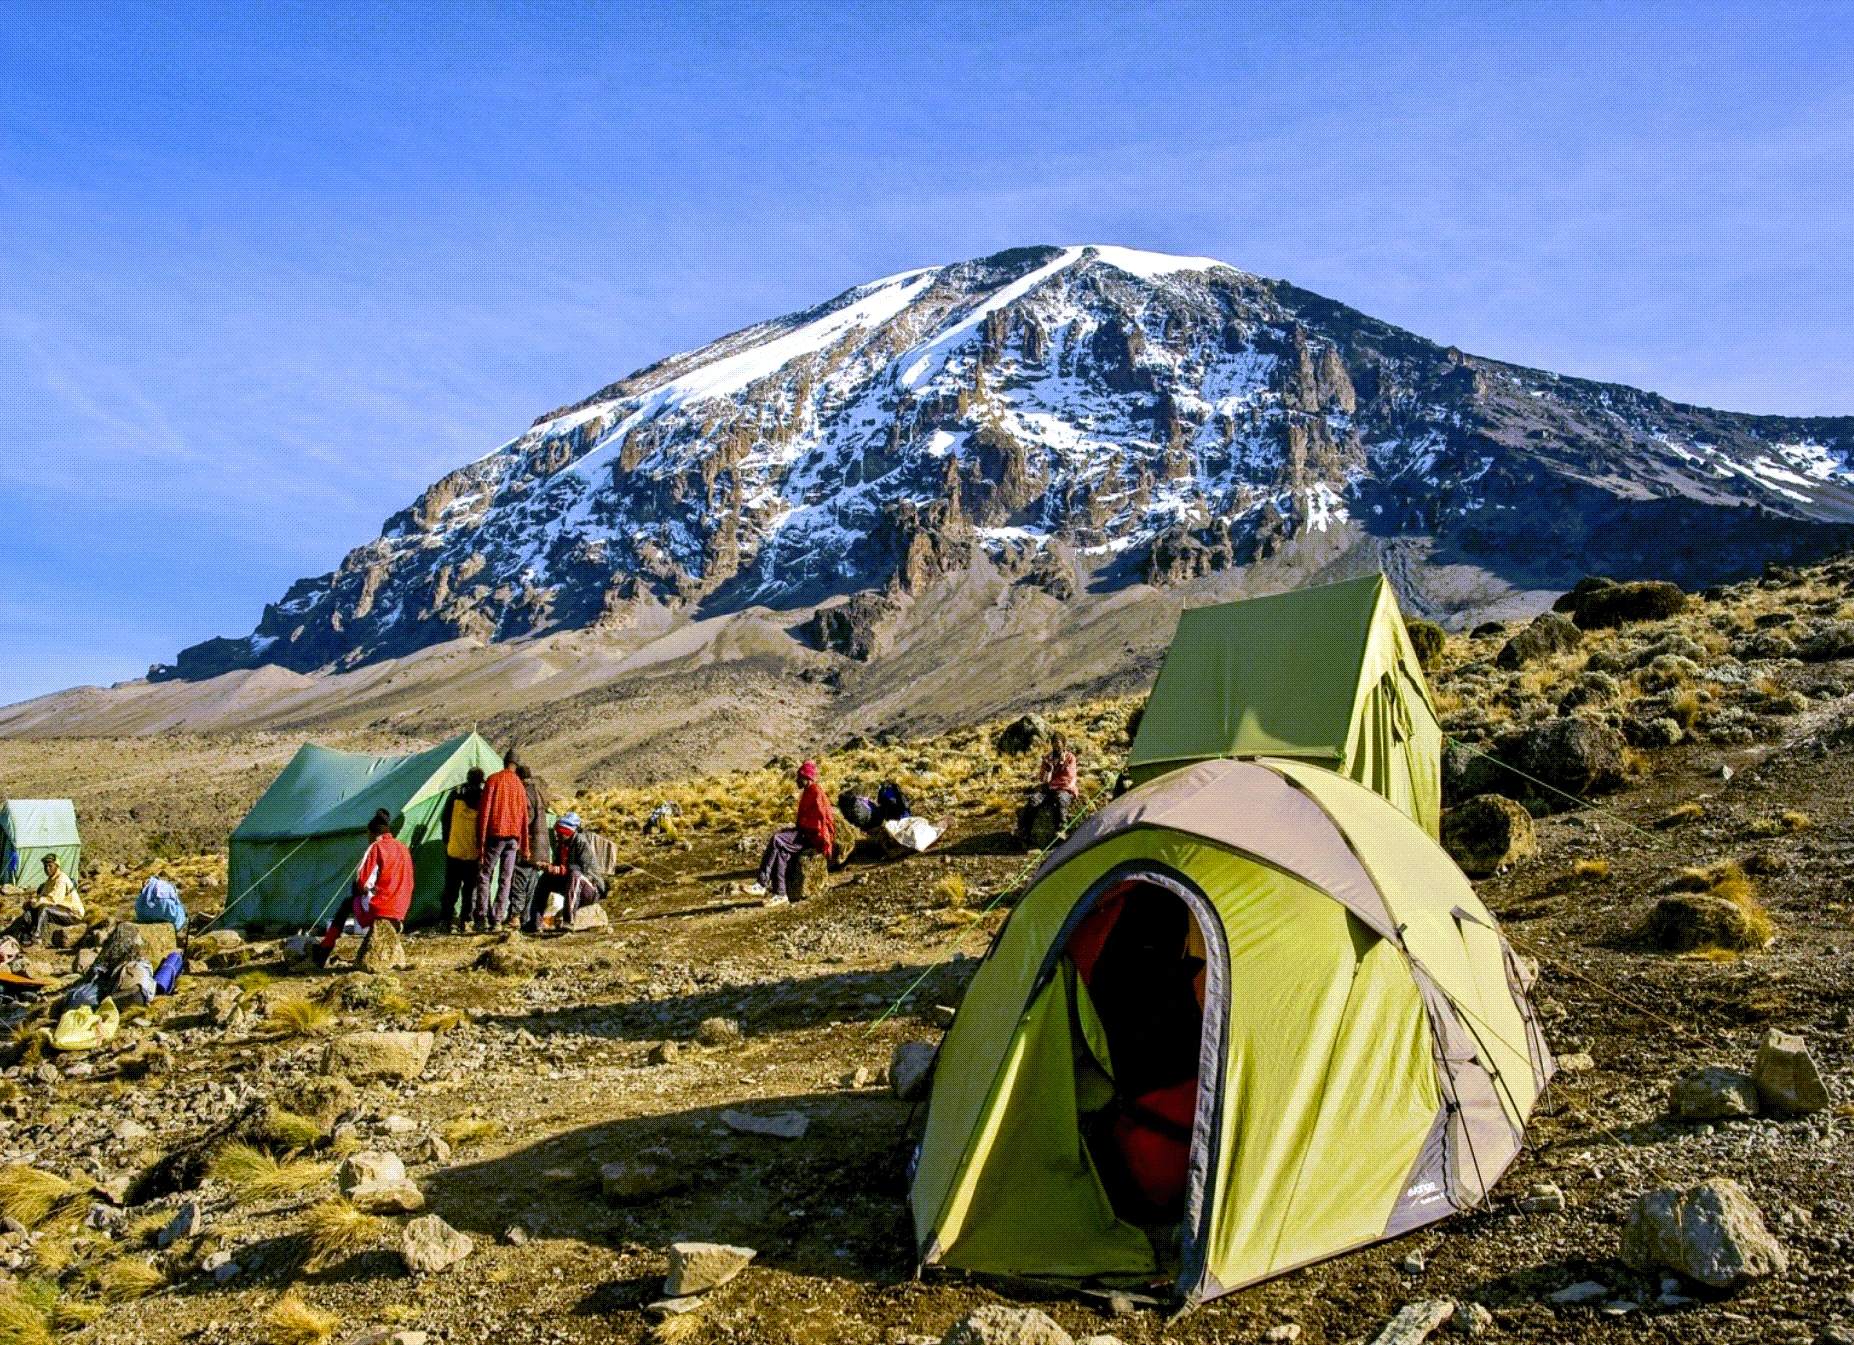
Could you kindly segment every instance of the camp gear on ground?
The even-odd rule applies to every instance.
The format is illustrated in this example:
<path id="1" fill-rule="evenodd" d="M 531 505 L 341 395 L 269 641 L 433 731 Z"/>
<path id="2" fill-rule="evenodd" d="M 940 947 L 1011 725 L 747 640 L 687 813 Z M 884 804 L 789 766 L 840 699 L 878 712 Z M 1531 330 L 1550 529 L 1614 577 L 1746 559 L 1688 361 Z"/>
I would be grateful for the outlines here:
<path id="1" fill-rule="evenodd" d="M 1136 1204 L 1117 1203 L 1101 1165 L 1110 1160 L 1163 1195 L 1172 1170 L 1143 1136 L 1101 1143 L 1094 1115 L 1139 1118 L 1149 1093 L 1191 1081 L 1197 1088 L 1178 1215 L 1183 1247 L 1176 1297 L 1194 1303 L 1478 1205 L 1519 1152 L 1527 1119 L 1554 1066 L 1522 987 L 1520 969 L 1489 911 L 1435 840 L 1377 792 L 1319 765 L 1270 758 L 1204 761 L 1134 789 L 1086 820 L 1041 866 L 970 985 L 941 1048 L 910 1200 L 922 1263 L 1026 1277 L 1152 1276 L 1160 1262 Z M 1118 919 L 1089 924 L 1093 912 L 1119 899 Z"/>
<path id="2" fill-rule="evenodd" d="M 8 964 L 20 956 L 22 950 L 18 940 L 10 935 L 0 937 L 0 967 Z"/>
<path id="3" fill-rule="evenodd" d="M 154 973 L 154 984 L 158 994 L 172 994 L 183 969 L 184 957 L 181 952 L 175 951 L 166 955 Z"/>
<path id="4" fill-rule="evenodd" d="M 73 804 L 69 799 L 41 800 L 12 799 L 0 807 L 0 882 L 36 888 L 44 876 L 42 860 L 47 853 L 55 856 L 64 872 L 74 875 L 80 872 L 82 846 Z"/>
<path id="5" fill-rule="evenodd" d="M 899 851 L 924 854 L 940 837 L 941 831 L 925 818 L 910 817 L 904 819 L 887 821 L 882 824 L 882 833 L 886 842 Z"/>
<path id="6" fill-rule="evenodd" d="M 518 839 L 518 851 L 526 853 L 530 821 L 528 791 L 512 765 L 496 772 L 486 779 L 478 812 L 479 841 L 484 851 L 495 841 L 512 838 Z"/>
<path id="7" fill-rule="evenodd" d="M 865 833 L 872 834 L 878 831 L 881 825 L 876 816 L 876 801 L 872 798 L 859 795 L 852 789 L 846 789 L 837 799 L 837 810 L 853 825 Z"/>
<path id="8" fill-rule="evenodd" d="M 137 959 L 124 963 L 116 973 L 113 994 L 132 997 L 144 1005 L 152 1003 L 157 996 L 153 968 L 146 960 Z"/>
<path id="9" fill-rule="evenodd" d="M 93 974 L 72 985 L 66 992 L 61 1004 L 63 1010 L 81 1007 L 96 1008 L 102 999 L 102 989 L 98 978 Z"/>
<path id="10" fill-rule="evenodd" d="M 382 807 L 401 819 L 397 834 L 414 856 L 415 884 L 409 920 L 426 920 L 437 916 L 445 867 L 441 812 L 471 767 L 494 769 L 498 760 L 488 744 L 475 734 L 464 734 L 428 751 L 409 756 L 375 756 L 338 752 L 310 744 L 301 749 L 232 834 L 225 920 L 235 924 L 259 923 L 299 927 L 320 926 L 344 897 L 359 861 L 369 845 L 367 821 Z"/>
<path id="11" fill-rule="evenodd" d="M 474 861 L 480 857 L 480 839 L 478 833 L 478 809 L 470 804 L 462 788 L 452 795 L 444 815 L 443 831 L 446 857 L 452 859 Z"/>
<path id="12" fill-rule="evenodd" d="M 119 1012 L 113 1001 L 105 999 L 95 1009 L 85 1006 L 68 1009 L 61 1016 L 56 1027 L 50 1034 L 50 1044 L 61 1052 L 79 1052 L 93 1049 L 113 1039 L 120 1026 Z"/>
<path id="13" fill-rule="evenodd" d="M 1127 772 L 1134 786 L 1199 760 L 1264 756 L 1312 761 L 1349 776 L 1385 797 L 1433 836 L 1439 835 L 1441 734 L 1434 702 L 1389 584 L 1380 575 L 1183 612 L 1129 754 Z"/>
<path id="14" fill-rule="evenodd" d="M 133 908 L 133 920 L 138 923 L 168 923 L 178 932 L 184 932 L 187 924 L 187 914 L 174 884 L 164 877 L 152 876 L 142 885 Z"/>
<path id="15" fill-rule="evenodd" d="M 875 801 L 877 822 L 885 822 L 905 819 L 911 815 L 910 801 L 895 781 L 885 781 L 878 789 Z"/>

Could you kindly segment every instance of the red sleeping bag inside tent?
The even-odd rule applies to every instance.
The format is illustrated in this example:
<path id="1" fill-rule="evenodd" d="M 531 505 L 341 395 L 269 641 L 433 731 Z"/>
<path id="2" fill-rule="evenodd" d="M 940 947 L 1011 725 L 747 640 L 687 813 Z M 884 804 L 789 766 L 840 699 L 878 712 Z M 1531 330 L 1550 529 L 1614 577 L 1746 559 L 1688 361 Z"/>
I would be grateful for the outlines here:
<path id="1" fill-rule="evenodd" d="M 1115 1123 L 1114 1137 L 1134 1182 L 1155 1207 L 1167 1208 L 1179 1201 L 1185 1190 L 1188 1175 L 1192 1128 L 1197 1104 L 1197 1081 L 1192 1079 L 1142 1095 L 1125 1106 Z"/>

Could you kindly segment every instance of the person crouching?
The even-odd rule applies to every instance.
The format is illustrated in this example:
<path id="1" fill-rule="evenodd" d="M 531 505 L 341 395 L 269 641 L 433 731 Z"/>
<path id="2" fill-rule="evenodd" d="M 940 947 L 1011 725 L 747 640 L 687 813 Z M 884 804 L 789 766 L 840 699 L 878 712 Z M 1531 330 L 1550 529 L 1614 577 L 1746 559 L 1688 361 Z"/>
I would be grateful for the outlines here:
<path id="1" fill-rule="evenodd" d="M 410 850 L 394 835 L 391 815 L 383 808 L 375 813 L 368 826 L 370 844 L 355 874 L 349 906 L 331 922 L 311 957 L 318 967 L 325 967 L 349 917 L 371 938 L 375 925 L 384 921 L 398 932 L 410 908 L 414 885 L 414 866 Z"/>
<path id="2" fill-rule="evenodd" d="M 541 866 L 537 884 L 524 923 L 524 933 L 540 934 L 550 898 L 557 893 L 563 897 L 563 905 L 556 929 L 570 928 L 578 909 L 598 902 L 606 893 L 606 882 L 599 871 L 598 860 L 583 829 L 582 821 L 576 813 L 570 812 L 559 817 L 553 827 L 551 841 L 551 862 Z"/>
<path id="3" fill-rule="evenodd" d="M 815 762 L 807 760 L 798 769 L 796 778 L 802 789 L 797 808 L 796 826 L 776 832 L 768 841 L 760 864 L 759 883 L 772 896 L 788 896 L 792 869 L 805 850 L 814 850 L 831 859 L 835 841 L 835 820 L 830 803 L 819 781 L 819 771 Z"/>

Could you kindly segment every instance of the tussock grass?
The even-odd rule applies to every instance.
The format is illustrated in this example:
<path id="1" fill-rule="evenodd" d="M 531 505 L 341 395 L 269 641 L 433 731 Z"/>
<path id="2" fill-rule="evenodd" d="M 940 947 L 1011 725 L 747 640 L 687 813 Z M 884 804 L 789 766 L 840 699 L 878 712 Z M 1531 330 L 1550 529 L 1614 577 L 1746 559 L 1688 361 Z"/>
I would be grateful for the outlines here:
<path id="1" fill-rule="evenodd" d="M 440 1132 L 443 1138 L 453 1146 L 461 1147 L 479 1143 L 498 1134 L 501 1129 L 500 1123 L 491 1119 L 475 1117 L 459 1117 L 445 1123 Z"/>
<path id="2" fill-rule="evenodd" d="M 318 1034 L 327 1030 L 335 1022 L 335 1012 L 328 1004 L 308 1000 L 294 1000 L 280 1003 L 272 1007 L 265 1021 L 265 1027 L 271 1032 L 287 1037 Z"/>
<path id="3" fill-rule="evenodd" d="M 956 872 L 947 872 L 935 883 L 931 890 L 931 896 L 935 907 L 952 908 L 964 908 L 968 898 L 968 889 L 964 877 Z"/>
<path id="4" fill-rule="evenodd" d="M 465 1015 L 461 1012 L 451 1011 L 440 1013 L 428 1013 L 419 1021 L 417 1030 L 442 1034 L 458 1027 L 464 1020 Z"/>
<path id="5" fill-rule="evenodd" d="M 273 984 L 273 977 L 268 973 L 258 968 L 240 973 L 233 982 L 246 996 L 251 995 Z"/>
<path id="6" fill-rule="evenodd" d="M 701 1311 L 666 1316 L 651 1327 L 649 1338 L 653 1345 L 684 1345 L 700 1336 L 705 1331 L 705 1324 L 701 1319 Z"/>
<path id="7" fill-rule="evenodd" d="M 335 1314 L 318 1309 L 304 1301 L 295 1289 L 283 1294 L 263 1315 L 263 1338 L 267 1345 L 321 1345 L 332 1337 L 340 1322 Z"/>
<path id="8" fill-rule="evenodd" d="M 285 1151 L 298 1151 L 313 1148 L 322 1138 L 322 1127 L 314 1120 L 272 1105 L 267 1110 L 258 1128 L 257 1138 L 268 1148 Z"/>
<path id="9" fill-rule="evenodd" d="M 216 1149 L 209 1166 L 208 1175 L 227 1184 L 240 1202 L 276 1199 L 300 1194 L 328 1181 L 333 1165 L 302 1160 L 281 1162 L 266 1152 L 240 1142 L 228 1142 Z"/>
<path id="10" fill-rule="evenodd" d="M 173 1212 L 164 1210 L 140 1216 L 128 1223 L 124 1229 L 124 1238 L 127 1242 L 147 1245 L 153 1243 L 159 1233 L 172 1219 Z"/>
<path id="11" fill-rule="evenodd" d="M 15 1291 L 0 1291 L 0 1345 L 52 1345 L 53 1340 L 47 1312 L 21 1298 Z"/>
<path id="12" fill-rule="evenodd" d="M 115 1259 L 104 1264 L 97 1273 L 98 1288 L 103 1298 L 109 1303 L 125 1303 L 145 1296 L 164 1286 L 167 1280 L 162 1272 L 149 1263 L 137 1257 L 130 1256 Z"/>
<path id="13" fill-rule="evenodd" d="M 312 1262 L 325 1263 L 367 1249 L 379 1243 L 391 1228 L 387 1220 L 361 1211 L 345 1198 L 333 1198 L 316 1203 L 307 1214 L 305 1226 Z"/>
<path id="14" fill-rule="evenodd" d="M 1571 868 L 1572 876 L 1600 881 L 1609 877 L 1611 867 L 1608 859 L 1580 857 L 1574 860 Z"/>
<path id="15" fill-rule="evenodd" d="M 0 1167 L 0 1213 L 17 1220 L 29 1228 L 35 1228 L 44 1223 L 57 1206 L 78 1193 L 78 1187 L 53 1173 L 16 1162 Z"/>
<path id="16" fill-rule="evenodd" d="M 1708 891 L 1712 885 L 1713 878 L 1711 870 L 1699 867 L 1688 867 L 1681 870 L 1676 876 L 1671 885 L 1674 890 L 1699 893 Z"/>
<path id="17" fill-rule="evenodd" d="M 1654 826 L 1663 829 L 1702 819 L 1706 814 L 1705 805 L 1697 801 L 1689 801 L 1676 807 L 1655 821 Z"/>
<path id="18" fill-rule="evenodd" d="M 93 1325 L 105 1315 L 106 1309 L 103 1304 L 60 1297 L 50 1313 L 50 1323 L 53 1330 L 61 1334 L 72 1334 Z"/>
<path id="19" fill-rule="evenodd" d="M 1770 876 L 1783 873 L 1789 868 L 1789 859 L 1781 853 L 1766 850 L 1754 853 L 1741 861 L 1741 867 L 1748 873 L 1761 876 Z"/>

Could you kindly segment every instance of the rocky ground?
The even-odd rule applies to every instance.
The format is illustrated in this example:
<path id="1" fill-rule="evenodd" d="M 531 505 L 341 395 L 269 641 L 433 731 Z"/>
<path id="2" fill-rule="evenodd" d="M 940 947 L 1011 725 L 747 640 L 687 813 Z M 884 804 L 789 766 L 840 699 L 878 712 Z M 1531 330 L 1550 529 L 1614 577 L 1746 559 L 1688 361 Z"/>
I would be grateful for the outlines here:
<path id="1" fill-rule="evenodd" d="M 916 1271 L 903 1196 L 916 1112 L 883 1079 L 897 1045 L 936 1038 L 1026 862 L 1004 833 L 1029 758 L 1000 754 L 992 725 L 918 743 L 858 744 L 826 760 L 828 782 L 897 774 L 950 832 L 935 853 L 893 862 L 860 855 L 812 901 L 770 908 L 743 890 L 766 830 L 787 805 L 783 767 L 574 800 L 637 861 L 608 900 L 609 927 L 522 943 L 413 934 L 404 970 L 294 970 L 276 942 L 196 938 L 177 995 L 125 1013 L 116 1039 L 90 1053 L 49 1052 L 23 1009 L 0 1091 L 0 1268 L 0 1345 L 6 1340 L 302 1342 L 402 1331 L 442 1340 L 934 1341 L 981 1304 L 1039 1308 L 1077 1338 L 1109 1332 L 1123 1342 L 1370 1341 L 1404 1306 L 1442 1299 L 1495 1340 L 1833 1341 L 1852 1339 L 1854 930 L 1847 928 L 1854 861 L 1854 703 L 1836 634 L 1846 576 L 1830 568 L 1725 590 L 1674 615 L 1556 638 L 1564 646 L 1501 658 L 1518 629 L 1448 640 L 1434 676 L 1456 737 L 1541 779 L 1582 764 L 1598 797 L 1578 807 L 1514 776 L 1537 816 L 1532 842 L 1478 885 L 1517 948 L 1540 963 L 1534 997 L 1565 1068 L 1537 1110 L 1527 1149 L 1485 1209 L 1232 1295 L 1176 1322 L 1140 1302 Z M 1739 1182 L 1786 1254 L 1787 1268 L 1730 1294 L 1627 1267 L 1620 1256 L 1627 1215 L 1645 1193 L 1717 1177 Z M 1670 1088 L 1706 1065 L 1747 1071 L 1771 1027 L 1803 1036 L 1832 1101 L 1809 1115 L 1681 1120 L 1669 1114 Z M 1667 954 L 1642 934 L 1657 903 L 1737 860 L 1729 899 L 1769 921 L 1769 943 Z M 741 1244 L 758 1255 L 689 1314 L 657 1320 L 670 1243 Z M 1132 702 L 1104 702 L 1053 717 L 1081 741 L 1093 786 L 1111 776 Z M 443 1272 L 408 1274 L 405 1229 L 433 1213 L 470 1240 L 469 1255 Z M 94 946 L 152 861 L 144 857 L 93 876 Z M 223 901 L 220 860 L 165 860 L 194 908 Z M 1567 717 L 1590 726 L 1570 765 L 1538 746 Z M 1455 751 L 1451 787 L 1482 785 L 1488 758 Z M 67 979 L 92 948 L 38 954 L 39 970 Z M 443 1259 L 461 1247 L 420 1224 L 411 1256 Z M 759 1135 L 752 1122 L 797 1114 L 802 1136 Z M 386 1180 L 337 1198 L 361 1166 Z"/>

